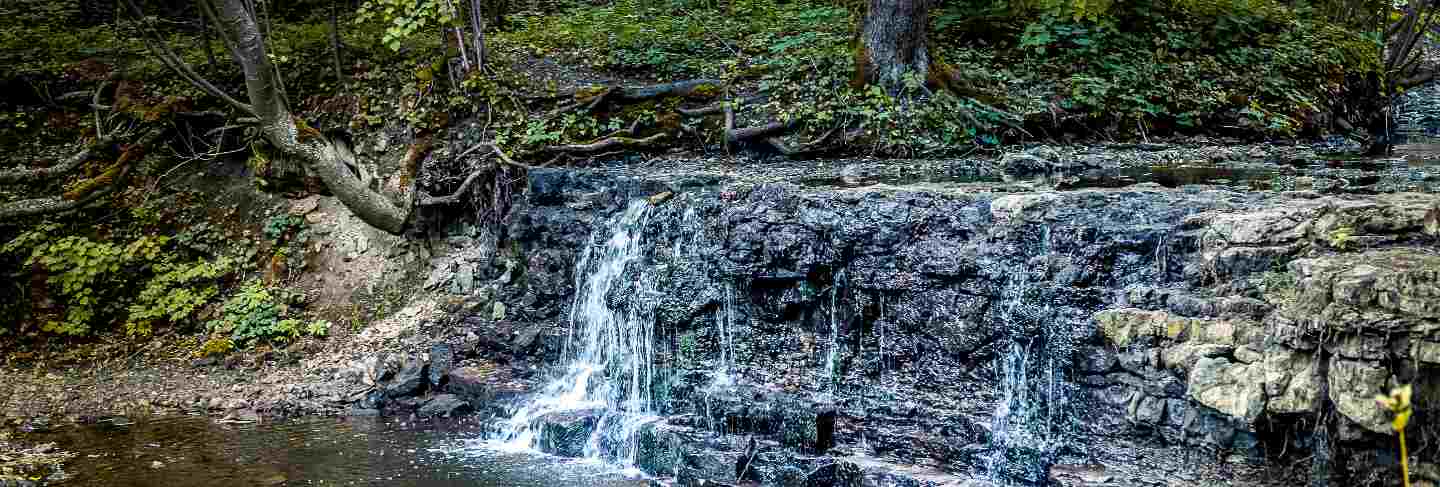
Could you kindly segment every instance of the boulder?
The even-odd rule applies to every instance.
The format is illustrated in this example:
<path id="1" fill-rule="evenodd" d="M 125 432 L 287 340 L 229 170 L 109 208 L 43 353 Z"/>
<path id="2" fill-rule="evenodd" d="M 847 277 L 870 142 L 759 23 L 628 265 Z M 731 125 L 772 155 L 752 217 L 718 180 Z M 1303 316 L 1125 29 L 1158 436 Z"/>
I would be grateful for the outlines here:
<path id="1" fill-rule="evenodd" d="M 584 457 L 584 450 L 591 433 L 596 427 L 600 418 L 605 412 L 603 408 L 593 408 L 580 410 L 563 411 L 547 414 L 535 420 L 539 431 L 537 448 L 543 452 L 564 457 Z"/>
<path id="2" fill-rule="evenodd" d="M 524 391 L 507 381 L 508 373 L 505 369 L 496 369 L 491 363 L 487 366 L 470 366 L 462 367 L 452 370 L 448 376 L 447 382 L 444 390 L 466 400 L 478 408 L 483 408 L 496 402 L 497 398 L 509 398 Z"/>
<path id="3" fill-rule="evenodd" d="M 419 408 L 417 414 L 422 417 L 451 417 L 461 413 L 469 411 L 473 409 L 469 403 L 455 395 L 451 394 L 440 394 L 423 403 Z"/>
<path id="4" fill-rule="evenodd" d="M 395 398 L 416 395 L 420 393 L 425 383 L 425 364 L 418 359 L 413 357 L 406 360 L 404 364 L 391 380 L 385 387 L 385 392 L 388 397 Z"/>
<path id="5" fill-rule="evenodd" d="M 429 353 L 429 357 L 430 361 L 427 375 L 428 383 L 432 389 L 439 389 L 453 366 L 455 353 L 450 345 L 441 343 L 432 346 Z"/>
<path id="6" fill-rule="evenodd" d="M 1389 435 L 1395 432 L 1391 429 L 1389 412 L 1376 404 L 1375 396 L 1386 392 L 1385 387 L 1390 374 L 1387 369 L 1378 363 L 1349 360 L 1333 357 L 1329 366 L 1328 375 L 1329 397 L 1338 412 L 1348 419 L 1371 432 Z"/>
<path id="7" fill-rule="evenodd" d="M 1003 155 L 1000 161 L 1000 165 L 1004 173 L 1008 175 L 1021 176 L 1033 175 L 1046 173 L 1051 170 L 1052 163 L 1044 158 L 1032 154 L 1024 153 L 1008 153 Z"/>
<path id="8" fill-rule="evenodd" d="M 1319 362 L 1309 353 L 1279 349 L 1269 351 L 1259 364 L 1264 380 L 1264 387 L 1267 398 L 1266 411 L 1272 414 L 1289 414 L 1314 412 L 1318 407 L 1320 379 L 1318 367 Z"/>
<path id="9" fill-rule="evenodd" d="M 1200 358 L 1190 373 L 1188 384 L 1190 397 L 1197 402 L 1214 409 L 1225 415 L 1253 423 L 1265 409 L 1265 392 L 1263 386 L 1263 375 L 1257 366 L 1233 363 L 1224 358 Z"/>

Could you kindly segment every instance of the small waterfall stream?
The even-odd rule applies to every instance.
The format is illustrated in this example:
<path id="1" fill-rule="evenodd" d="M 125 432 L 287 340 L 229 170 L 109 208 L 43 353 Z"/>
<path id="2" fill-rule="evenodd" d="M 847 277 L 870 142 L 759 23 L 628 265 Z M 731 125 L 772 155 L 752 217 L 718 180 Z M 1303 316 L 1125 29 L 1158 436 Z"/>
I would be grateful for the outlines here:
<path id="1" fill-rule="evenodd" d="M 654 359 L 654 322 L 652 297 L 658 295 L 651 277 L 630 268 L 641 264 L 648 246 L 642 231 L 653 207 L 643 199 L 632 202 L 625 211 L 592 235 L 576 269 L 576 294 L 570 316 L 570 328 L 564 351 L 562 373 L 516 410 L 502 425 L 495 439 L 514 449 L 535 449 L 542 433 L 538 423 L 548 415 L 560 413 L 577 413 L 595 415 L 595 426 L 584 448 L 585 457 L 612 460 L 632 468 L 636 462 L 635 433 L 640 426 L 657 419 L 652 383 L 656 378 Z"/>

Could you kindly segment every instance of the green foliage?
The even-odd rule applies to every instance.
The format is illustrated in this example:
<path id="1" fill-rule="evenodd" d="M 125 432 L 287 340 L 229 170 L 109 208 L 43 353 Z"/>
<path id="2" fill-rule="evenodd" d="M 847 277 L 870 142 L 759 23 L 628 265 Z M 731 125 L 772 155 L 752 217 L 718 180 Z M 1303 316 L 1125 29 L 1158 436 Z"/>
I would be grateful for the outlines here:
<path id="1" fill-rule="evenodd" d="M 69 335 L 87 335 L 98 325 L 121 323 L 128 334 L 144 336 L 150 334 L 156 323 L 186 324 L 194 322 L 197 313 L 218 294 L 220 284 L 239 269 L 238 261 L 229 257 L 196 257 L 184 247 L 209 238 L 195 236 L 202 231 L 183 234 L 184 240 L 145 233 L 130 239 L 117 234 L 105 239 L 81 235 L 66 235 L 59 224 L 42 224 L 24 232 L 0 248 L 0 253 L 25 255 L 24 265 L 45 276 L 43 293 L 58 304 L 60 311 L 42 310 L 39 317 L 41 331 Z"/>
<path id="2" fill-rule="evenodd" d="M 567 62 L 590 67 L 671 77 L 720 77 L 746 60 L 753 64 L 764 64 L 770 56 L 791 52 L 793 48 L 818 41 L 847 42 L 852 24 L 850 14 L 843 8 L 817 1 L 783 2 L 772 0 L 738 0 L 725 7 L 699 2 L 649 2 L 637 0 L 618 0 L 602 6 L 580 6 L 560 15 L 520 14 L 513 16 L 517 29 L 498 39 L 537 56 L 559 56 Z"/>
<path id="3" fill-rule="evenodd" d="M 1353 227 L 1345 226 L 1332 230 L 1327 236 L 1329 245 L 1338 250 L 1347 250 L 1353 241 Z"/>
<path id="4" fill-rule="evenodd" d="M 45 225 L 24 233 L 1 248 L 4 253 L 29 251 L 24 265 L 32 266 L 48 275 L 47 281 L 65 304 L 65 313 L 42 322 L 42 331 L 72 335 L 87 334 L 96 322 L 128 312 L 125 329 L 132 334 L 149 334 L 153 321 L 183 322 L 189 319 L 197 308 L 214 296 L 216 281 L 234 271 L 233 261 L 227 259 L 177 262 L 165 249 L 171 238 L 162 236 L 144 236 L 128 242 L 105 242 L 79 236 L 50 237 L 59 226 Z M 143 289 L 129 307 L 120 296 L 127 285 L 143 285 Z"/>
<path id="5" fill-rule="evenodd" d="M 320 337 L 327 336 L 332 325 L 330 321 L 321 319 L 317 319 L 310 322 L 306 325 L 305 332 L 308 335 Z"/>
<path id="6" fill-rule="evenodd" d="M 76 2 L 58 2 L 34 0 L 17 0 L 0 3 L 0 80 L 19 75 L 60 75 L 67 65 L 89 57 L 106 54 L 140 53 L 144 47 L 123 41 L 112 27 L 101 25 L 79 28 L 71 21 L 78 13 Z"/>
<path id="7" fill-rule="evenodd" d="M 301 300 L 300 294 L 283 288 L 267 286 L 257 281 L 251 281 L 224 302 L 218 318 L 206 324 L 212 332 L 227 333 L 236 344 L 247 346 L 262 341 L 288 342 L 298 338 L 304 334 L 321 336 L 328 332 L 328 325 L 312 323 L 307 325 L 298 318 L 297 306 Z"/>
<path id="8" fill-rule="evenodd" d="M 430 26 L 457 26 L 460 16 L 451 3 L 440 0 L 368 0 L 361 5 L 356 21 L 361 22 L 377 21 L 385 25 L 382 41 L 391 51 L 399 51 L 404 40 Z"/>
<path id="9" fill-rule="evenodd" d="M 128 307 L 129 316 L 125 326 L 127 333 L 142 335 L 151 334 L 153 322 L 160 321 L 175 323 L 183 323 L 191 320 L 199 309 L 210 302 L 219 293 L 218 284 L 219 280 L 234 271 L 237 266 L 235 261 L 228 257 L 221 257 L 212 261 L 199 261 L 181 264 L 162 262 L 155 266 L 155 275 L 146 285 L 132 305 Z"/>
<path id="10" fill-rule="evenodd" d="M 235 349 L 235 344 L 233 340 L 227 337 L 212 337 L 202 344 L 194 354 L 197 357 L 218 356 L 227 354 Z"/>
<path id="11" fill-rule="evenodd" d="M 1147 132 L 1203 131 L 1240 129 L 1256 134 L 1286 136 L 1316 129 L 1346 79 L 1363 78 L 1378 71 L 1378 44 L 1358 31 L 1335 24 L 1323 12 L 1303 4 L 1280 3 L 1273 0 L 1173 0 L 1165 2 L 1110 1 L 1096 2 L 1010 0 L 995 5 L 960 2 L 942 8 L 941 19 L 954 17 L 962 9 L 1011 14 L 990 19 L 991 24 L 1013 22 L 1013 28 L 978 29 L 999 47 L 991 62 L 1010 63 L 1008 69 L 992 64 L 988 69 L 1018 72 L 1019 85 L 1042 86 L 1054 79 L 1054 106 L 1024 100 L 1044 92 L 1006 93 L 1009 103 L 1058 119 L 1052 108 L 1083 117 L 1083 126 L 1139 136 Z M 972 22 L 964 31 L 949 26 L 959 24 L 953 20 L 937 24 L 936 46 L 947 59 L 965 56 L 969 42 L 951 41 L 977 35 Z"/>
<path id="12" fill-rule="evenodd" d="M 296 234 L 304 227 L 305 221 L 302 216 L 283 213 L 271 217 L 267 220 L 263 229 L 263 233 L 267 239 L 280 243 L 286 240 L 287 238 Z"/>

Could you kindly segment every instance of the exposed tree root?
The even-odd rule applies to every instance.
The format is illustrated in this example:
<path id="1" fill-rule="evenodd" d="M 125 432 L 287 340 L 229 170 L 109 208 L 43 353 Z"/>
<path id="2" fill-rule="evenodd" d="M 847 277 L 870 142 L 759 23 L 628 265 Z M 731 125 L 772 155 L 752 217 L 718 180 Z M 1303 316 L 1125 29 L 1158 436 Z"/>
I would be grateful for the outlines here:
<path id="1" fill-rule="evenodd" d="M 775 150 L 787 156 L 797 156 L 821 152 L 836 147 L 827 143 L 834 135 L 840 132 L 840 127 L 834 127 L 812 141 L 792 146 L 786 143 L 778 137 L 769 137 L 765 139 Z"/>
<path id="2" fill-rule="evenodd" d="M 485 166 L 470 173 L 470 174 L 454 192 L 448 195 L 436 197 L 425 194 L 421 191 L 418 204 L 423 206 L 449 204 L 460 202 L 464 194 L 468 192 L 473 183 L 483 175 L 487 174 L 494 170 L 497 165 L 493 162 L 489 162 Z"/>
<path id="3" fill-rule="evenodd" d="M 727 140 L 732 143 L 744 141 L 752 139 L 768 137 L 784 134 L 800 126 L 796 120 L 784 122 L 774 122 L 760 126 L 739 128 L 731 128 L 727 129 Z"/>
<path id="4" fill-rule="evenodd" d="M 658 142 L 670 135 L 662 132 L 641 138 L 621 137 L 609 137 L 587 144 L 576 144 L 552 146 L 546 147 L 545 151 L 588 154 L 614 149 L 623 148 L 629 149 L 640 148 L 655 148 Z"/>
<path id="5" fill-rule="evenodd" d="M 734 106 L 743 106 L 764 101 L 767 98 L 763 96 L 755 96 L 736 101 L 728 100 L 708 105 L 703 107 L 690 109 L 682 107 L 677 107 L 676 112 L 684 116 L 694 118 L 722 114 L 725 110 L 727 104 Z"/>
<path id="6" fill-rule="evenodd" d="M 421 192 L 417 203 L 422 206 L 426 206 L 450 204 L 461 202 L 463 197 L 475 182 L 483 176 L 492 173 L 498 169 L 500 164 L 504 164 L 527 169 L 534 168 L 514 161 L 497 146 L 491 143 L 480 143 L 459 154 L 456 158 L 462 158 L 480 149 L 489 149 L 490 154 L 500 161 L 489 161 L 469 174 L 458 188 L 452 194 L 441 196 L 431 196 Z"/>
<path id="7" fill-rule="evenodd" d="M 41 181 L 67 175 L 85 162 L 91 159 L 97 150 L 108 147 L 115 141 L 114 137 L 102 137 L 62 162 L 53 166 L 31 169 L 19 169 L 7 171 L 0 171 L 0 184 L 24 183 Z"/>
<path id="8" fill-rule="evenodd" d="M 0 221 L 28 217 L 63 213 L 79 209 L 124 187 L 130 172 L 145 151 L 159 139 L 163 131 L 156 129 L 148 132 L 120 156 L 117 162 L 96 178 L 81 183 L 79 187 L 62 196 L 35 198 L 11 202 L 0 206 Z M 80 162 L 68 169 L 73 170 L 87 159 L 94 145 L 66 161 L 68 163 L 80 157 Z M 51 172 L 44 177 L 54 177 L 66 172 Z"/>

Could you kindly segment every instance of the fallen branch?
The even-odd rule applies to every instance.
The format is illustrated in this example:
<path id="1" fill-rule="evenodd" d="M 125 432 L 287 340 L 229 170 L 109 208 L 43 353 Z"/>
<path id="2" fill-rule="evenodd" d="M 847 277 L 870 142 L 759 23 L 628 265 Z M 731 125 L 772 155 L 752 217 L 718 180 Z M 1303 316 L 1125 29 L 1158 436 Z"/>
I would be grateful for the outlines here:
<path id="1" fill-rule="evenodd" d="M 723 81 L 710 79 L 696 79 L 663 84 L 635 87 L 625 87 L 615 90 L 614 97 L 621 101 L 641 101 L 653 98 L 667 96 L 699 96 L 712 99 L 725 84 Z M 713 94 L 702 93 L 701 91 L 707 87 L 718 91 Z"/>

